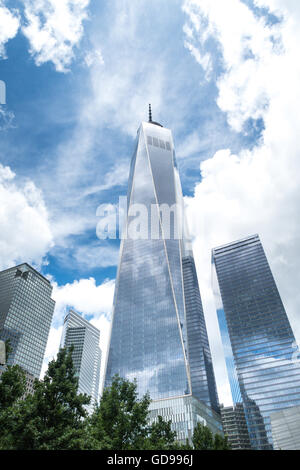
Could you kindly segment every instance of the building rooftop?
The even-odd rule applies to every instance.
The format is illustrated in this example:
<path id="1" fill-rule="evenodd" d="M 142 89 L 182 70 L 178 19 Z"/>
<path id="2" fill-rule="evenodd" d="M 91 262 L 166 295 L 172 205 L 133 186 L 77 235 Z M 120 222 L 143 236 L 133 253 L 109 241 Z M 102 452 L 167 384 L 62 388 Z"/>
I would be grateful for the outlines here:
<path id="1" fill-rule="evenodd" d="M 0 271 L 0 274 L 3 273 L 7 272 L 17 269 L 23 270 L 21 269 L 25 267 L 28 270 L 32 272 L 38 276 L 44 281 L 46 281 L 50 286 L 50 281 L 39 272 L 31 266 L 26 262 L 21 264 L 20 264 L 4 270 Z"/>
<path id="2" fill-rule="evenodd" d="M 256 235 L 249 236 L 229 243 L 216 247 L 212 249 L 212 255 L 216 255 L 220 253 L 225 251 L 229 251 L 233 249 L 241 247 L 246 245 L 260 240 L 258 234 L 254 234 Z"/>

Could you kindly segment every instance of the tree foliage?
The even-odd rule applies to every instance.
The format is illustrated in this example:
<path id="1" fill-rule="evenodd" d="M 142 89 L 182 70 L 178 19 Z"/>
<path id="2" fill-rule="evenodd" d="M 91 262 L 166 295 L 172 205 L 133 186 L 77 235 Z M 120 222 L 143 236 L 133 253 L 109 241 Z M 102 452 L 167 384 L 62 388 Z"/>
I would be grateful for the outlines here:
<path id="1" fill-rule="evenodd" d="M 150 399 L 147 394 L 140 400 L 138 400 L 136 382 L 130 382 L 117 376 L 116 375 L 110 387 L 105 388 L 100 404 L 96 408 L 90 420 L 90 427 L 92 435 L 98 443 L 99 448 L 104 449 L 122 450 L 137 449 L 141 448 L 147 435 L 148 427 L 147 418 Z"/>
<path id="2" fill-rule="evenodd" d="M 90 419 L 90 428 L 94 441 L 98 443 L 98 449 L 120 450 L 171 449 L 178 447 L 175 441 L 176 434 L 171 429 L 171 422 L 166 422 L 159 416 L 157 421 L 149 425 L 148 417 L 149 413 L 150 398 L 147 393 L 140 399 L 138 399 L 137 386 L 135 381 L 131 382 L 118 376 L 115 376 L 110 387 L 105 389 L 99 405 L 95 409 L 93 414 Z"/>
<path id="3" fill-rule="evenodd" d="M 229 450 L 230 448 L 228 443 L 227 436 L 223 437 L 219 434 L 214 435 L 208 427 L 203 424 L 199 422 L 194 430 L 192 442 L 193 442 L 193 446 L 195 450 Z"/>
<path id="4" fill-rule="evenodd" d="M 4 412 L 4 410 L 12 406 L 16 401 L 22 397 L 25 392 L 26 386 L 26 381 L 25 374 L 21 367 L 17 365 L 13 366 L 7 366 L 1 376 L 0 385 L 0 413 Z"/>
<path id="5" fill-rule="evenodd" d="M 171 421 L 167 422 L 160 416 L 149 425 L 149 412 L 150 398 L 148 394 L 138 398 L 136 381 L 131 382 L 118 376 L 114 377 L 110 387 L 105 388 L 100 403 L 96 405 L 91 416 L 87 414 L 86 407 L 90 402 L 90 397 L 78 393 L 78 382 L 72 360 L 72 347 L 68 350 L 61 348 L 56 359 L 50 362 L 46 373 L 42 381 L 35 380 L 33 394 L 21 400 L 25 390 L 25 374 L 19 366 L 9 366 L 3 374 L 0 383 L 0 449 L 29 450 L 67 450 L 76 449 L 139 450 L 189 450 L 193 448 L 188 442 L 183 446 L 176 441 L 176 433 L 171 430 Z M 193 438 L 193 447 L 200 450 L 222 450 L 228 448 L 227 440 L 218 435 L 213 436 L 209 428 L 199 423 L 195 430 Z"/>
<path id="6" fill-rule="evenodd" d="M 8 359 L 8 358 L 10 354 L 12 351 L 11 343 L 10 339 L 7 339 L 5 342 L 5 348 L 6 360 L 6 364 Z"/>
<path id="7" fill-rule="evenodd" d="M 171 421 L 165 422 L 161 416 L 158 416 L 157 421 L 153 422 L 149 430 L 149 435 L 144 447 L 148 450 L 172 450 L 181 447 L 175 442 L 176 437 L 176 433 L 171 430 Z"/>
<path id="8" fill-rule="evenodd" d="M 48 369 L 42 381 L 35 380 L 33 395 L 28 395 L 25 400 L 18 401 L 8 408 L 1 418 L 6 420 L 6 425 L 0 438 L 0 444 L 3 448 L 29 450 L 83 449 L 92 447 L 86 431 L 87 427 L 86 422 L 87 413 L 84 406 L 90 403 L 90 398 L 85 395 L 77 393 L 78 383 L 72 361 L 72 350 L 68 351 L 61 349 L 58 354 L 57 359 L 50 362 Z"/>
<path id="9" fill-rule="evenodd" d="M 214 450 L 230 450 L 231 448 L 230 443 L 229 445 L 228 439 L 226 435 L 223 438 L 220 434 L 216 434 L 214 437 Z"/>

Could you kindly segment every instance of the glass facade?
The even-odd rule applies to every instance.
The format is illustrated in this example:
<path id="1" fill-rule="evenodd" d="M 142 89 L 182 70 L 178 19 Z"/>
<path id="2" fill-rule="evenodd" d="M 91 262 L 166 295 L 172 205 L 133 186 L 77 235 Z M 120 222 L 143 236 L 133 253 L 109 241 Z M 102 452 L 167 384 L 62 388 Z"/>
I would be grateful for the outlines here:
<path id="1" fill-rule="evenodd" d="M 88 411 L 92 411 L 94 404 L 98 401 L 99 395 L 99 386 L 101 359 L 101 351 L 99 346 L 100 336 L 100 331 L 83 317 L 71 309 L 65 318 L 61 341 L 61 347 L 67 347 L 74 346 L 72 357 L 74 366 L 78 379 L 78 392 L 86 394 L 91 397 L 91 404 L 87 407 Z"/>
<path id="2" fill-rule="evenodd" d="M 7 363 L 12 365 L 17 364 L 35 377 L 39 378 L 42 366 L 54 310 L 55 302 L 51 299 L 52 289 L 50 282 L 30 266 L 26 263 L 0 272 L 0 339 L 5 341 L 10 338 L 12 350 Z"/>
<path id="3" fill-rule="evenodd" d="M 237 375 L 229 333 L 227 324 L 226 317 L 223 307 L 219 286 L 216 274 L 215 266 L 216 265 L 212 264 L 212 278 L 213 290 L 217 314 L 220 331 L 223 347 L 223 349 L 228 377 L 231 391 L 232 399 L 234 404 L 240 403 L 242 400 L 240 388 Z"/>
<path id="4" fill-rule="evenodd" d="M 242 403 L 237 403 L 231 407 L 225 407 L 221 406 L 220 411 L 221 411 L 221 415 L 224 434 L 227 435 L 229 444 L 230 444 L 232 450 L 242 450 L 251 449 L 251 447 L 247 424 L 245 416 L 244 407 Z"/>
<path id="5" fill-rule="evenodd" d="M 215 411 L 219 412 L 219 404 L 217 394 L 211 355 L 208 339 L 205 321 L 194 260 L 192 255 L 186 256 L 182 259 L 183 271 L 183 278 L 185 298 L 186 318 L 186 328 L 188 340 L 188 347 L 189 369 L 191 378 L 192 390 L 193 395 L 208 405 L 212 407 Z"/>
<path id="6" fill-rule="evenodd" d="M 219 406 L 212 364 L 193 255 L 186 241 L 186 227 L 184 221 L 183 200 L 172 135 L 170 130 L 151 122 L 143 122 L 138 131 L 136 148 L 132 159 L 128 189 L 128 209 L 126 225 L 121 245 L 118 271 L 116 284 L 110 345 L 106 367 L 105 386 L 109 385 L 113 376 L 117 374 L 130 380 L 137 379 L 139 395 L 149 392 L 152 399 L 157 400 L 191 394 L 217 410 Z"/>
<path id="7" fill-rule="evenodd" d="M 157 421 L 158 416 L 162 416 L 166 421 L 171 421 L 171 429 L 176 432 L 177 438 L 180 443 L 185 444 L 187 439 L 191 442 L 194 430 L 198 422 L 200 422 L 209 427 L 213 434 L 219 434 L 223 437 L 223 428 L 219 414 L 199 400 L 190 395 L 188 396 L 176 397 L 174 398 L 152 401 L 149 407 L 149 420 L 150 424 Z"/>
<path id="8" fill-rule="evenodd" d="M 271 414 L 271 425 L 273 440 L 274 450 L 300 450 L 300 406 L 296 406 L 294 407 L 288 408 Z"/>
<path id="9" fill-rule="evenodd" d="M 272 449 L 272 437 L 270 419 L 270 413 L 300 404 L 300 363 L 294 359 L 297 354 L 297 348 L 294 336 L 262 246 L 258 234 L 238 241 L 213 249 L 212 258 L 218 281 L 222 300 L 222 306 L 226 319 L 226 323 L 231 344 L 233 357 L 246 417 L 252 447 L 256 449 Z"/>

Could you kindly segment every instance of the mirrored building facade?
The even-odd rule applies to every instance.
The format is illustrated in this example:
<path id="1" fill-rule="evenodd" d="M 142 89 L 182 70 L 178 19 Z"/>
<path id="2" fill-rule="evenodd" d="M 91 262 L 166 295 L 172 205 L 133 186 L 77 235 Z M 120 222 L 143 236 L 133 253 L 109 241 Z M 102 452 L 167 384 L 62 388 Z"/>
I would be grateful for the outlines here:
<path id="1" fill-rule="evenodd" d="M 52 291 L 52 287 L 48 279 L 47 279 L 29 265 L 25 263 L 0 272 L 0 339 L 5 341 L 9 339 L 12 347 L 12 351 L 8 359 L 8 365 L 18 364 L 27 372 L 37 378 L 39 378 L 41 371 L 46 347 L 55 306 L 55 302 L 51 297 Z"/>
<path id="2" fill-rule="evenodd" d="M 251 448 L 248 429 L 246 420 L 245 415 L 243 403 L 235 403 L 235 406 L 226 406 L 228 407 L 220 406 L 223 429 L 224 433 L 227 437 L 232 450 L 250 450 Z"/>
<path id="3" fill-rule="evenodd" d="M 105 386 L 110 384 L 113 376 L 117 374 L 131 380 L 136 379 L 140 396 L 149 391 L 152 401 L 192 395 L 217 412 L 219 406 L 210 350 L 193 256 L 186 232 L 181 185 L 175 158 L 174 146 L 171 131 L 151 121 L 142 123 L 138 131 L 136 146 L 132 159 L 128 189 L 128 208 L 126 226 L 123 232 L 115 292 L 111 336 L 106 369 Z"/>
<path id="4" fill-rule="evenodd" d="M 218 321 L 222 342 L 227 374 L 230 386 L 232 399 L 234 406 L 242 401 L 241 393 L 235 364 L 234 359 L 226 318 L 222 302 L 222 298 L 220 292 L 218 281 L 216 274 L 215 266 L 216 265 L 212 264 L 212 279 L 213 291 Z"/>
<path id="5" fill-rule="evenodd" d="M 199 422 L 208 427 L 214 435 L 215 434 L 224 435 L 223 428 L 220 417 L 214 410 L 198 399 L 191 395 L 186 395 L 186 396 L 157 400 L 151 402 L 149 408 L 149 420 L 150 424 L 158 421 L 158 417 L 160 416 L 167 421 L 171 421 L 171 429 L 176 432 L 178 442 L 182 444 L 186 444 L 186 438 L 191 442 L 195 428 Z"/>
<path id="6" fill-rule="evenodd" d="M 100 365 L 101 367 L 101 350 L 99 346 L 100 336 L 100 331 L 93 325 L 72 309 L 69 312 L 65 317 L 61 341 L 61 347 L 69 348 L 72 344 L 74 348 L 72 356 L 74 366 L 78 380 L 78 392 L 86 394 L 91 397 L 91 403 L 87 407 L 89 411 L 93 410 L 94 404 L 98 401 L 99 395 Z"/>
<path id="7" fill-rule="evenodd" d="M 224 338 L 227 330 L 231 345 L 231 349 L 226 348 L 227 340 L 225 339 L 225 354 L 230 364 L 230 351 L 232 351 L 231 365 L 228 372 L 232 387 L 238 397 L 240 392 L 244 406 L 251 444 L 254 449 L 269 449 L 273 446 L 270 419 L 271 413 L 300 404 L 300 364 L 298 360 L 298 350 L 292 330 L 261 243 L 258 234 L 214 249 L 212 259 L 218 282 L 220 295 L 218 303 L 220 326 Z"/>
<path id="8" fill-rule="evenodd" d="M 279 411 L 275 412 L 270 415 L 271 421 L 271 425 L 273 440 L 273 445 L 275 450 L 300 450 L 300 406 L 295 406 Z"/>

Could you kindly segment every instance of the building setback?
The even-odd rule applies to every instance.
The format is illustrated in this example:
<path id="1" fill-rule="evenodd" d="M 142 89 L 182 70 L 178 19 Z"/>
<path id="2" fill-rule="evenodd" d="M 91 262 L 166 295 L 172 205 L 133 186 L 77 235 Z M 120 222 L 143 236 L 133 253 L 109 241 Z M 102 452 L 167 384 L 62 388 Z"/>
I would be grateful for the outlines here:
<path id="1" fill-rule="evenodd" d="M 0 339 L 5 341 L 9 338 L 12 349 L 8 359 L 8 365 L 18 364 L 28 373 L 38 379 L 40 375 L 43 361 L 51 324 L 54 311 L 55 303 L 51 297 L 52 291 L 52 287 L 49 281 L 38 272 L 26 263 L 14 267 L 0 272 Z"/>
<path id="2" fill-rule="evenodd" d="M 251 444 L 254 449 L 271 449 L 273 444 L 270 417 L 271 413 L 290 407 L 300 405 L 300 368 L 299 361 L 293 360 L 298 350 L 293 333 L 265 254 L 258 235 L 254 235 L 238 241 L 213 249 L 212 254 L 212 259 L 218 282 L 221 302 L 218 307 L 223 312 L 231 344 L 234 365 L 235 371 L 230 370 L 231 386 L 235 376 L 238 380 L 239 392 L 235 396 L 241 395 L 244 406 Z"/>
<path id="3" fill-rule="evenodd" d="M 86 394 L 91 397 L 91 402 L 88 407 L 89 411 L 92 411 L 94 404 L 98 401 L 99 395 L 100 365 L 101 367 L 101 351 L 99 345 L 100 335 L 100 331 L 88 321 L 76 312 L 71 309 L 64 319 L 63 331 L 61 341 L 61 347 L 69 348 L 72 344 L 74 348 L 72 356 L 74 366 L 78 380 L 78 392 Z"/>
<path id="4" fill-rule="evenodd" d="M 224 434 L 228 437 L 228 441 L 230 445 L 232 450 L 242 450 L 251 449 L 250 440 L 245 416 L 243 404 L 241 403 L 237 403 L 233 406 L 227 407 L 221 406 L 220 411 L 221 411 L 221 415 Z"/>

